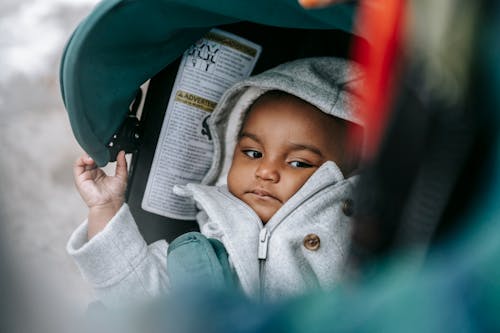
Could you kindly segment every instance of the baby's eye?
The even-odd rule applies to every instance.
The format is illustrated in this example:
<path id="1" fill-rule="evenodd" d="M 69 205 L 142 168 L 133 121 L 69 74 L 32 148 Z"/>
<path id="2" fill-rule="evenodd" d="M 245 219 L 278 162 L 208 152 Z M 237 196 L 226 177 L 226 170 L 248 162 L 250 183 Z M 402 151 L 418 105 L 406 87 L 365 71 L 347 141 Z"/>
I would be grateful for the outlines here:
<path id="1" fill-rule="evenodd" d="M 243 150 L 242 152 L 250 158 L 253 159 L 261 158 L 262 157 L 262 153 L 258 151 L 254 150 Z"/>
<path id="2" fill-rule="evenodd" d="M 295 168 L 311 168 L 313 165 L 310 164 L 305 162 L 299 161 L 292 161 L 288 164 Z"/>

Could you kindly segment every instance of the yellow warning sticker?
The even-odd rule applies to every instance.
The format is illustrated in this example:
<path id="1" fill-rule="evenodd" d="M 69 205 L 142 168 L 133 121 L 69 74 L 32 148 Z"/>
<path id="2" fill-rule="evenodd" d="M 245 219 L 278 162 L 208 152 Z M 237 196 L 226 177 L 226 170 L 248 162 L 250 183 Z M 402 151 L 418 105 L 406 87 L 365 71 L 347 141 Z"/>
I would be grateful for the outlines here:
<path id="1" fill-rule="evenodd" d="M 201 109 L 207 112 L 212 112 L 214 109 L 217 103 L 199 96 L 180 90 L 176 93 L 175 101 L 179 102 Z"/>

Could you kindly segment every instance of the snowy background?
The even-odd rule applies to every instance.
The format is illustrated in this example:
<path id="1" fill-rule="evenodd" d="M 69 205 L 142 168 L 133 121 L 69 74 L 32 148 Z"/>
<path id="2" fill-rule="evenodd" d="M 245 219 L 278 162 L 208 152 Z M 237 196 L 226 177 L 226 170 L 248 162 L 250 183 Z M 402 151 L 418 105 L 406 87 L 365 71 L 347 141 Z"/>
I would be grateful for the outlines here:
<path id="1" fill-rule="evenodd" d="M 73 137 L 59 91 L 58 75 L 60 58 L 65 43 L 80 20 L 88 14 L 98 0 L 1 0 L 0 5 L 0 208 L 2 258 L 7 260 L 15 274 L 15 284 L 23 290 L 22 301 L 30 305 L 52 330 L 64 323 L 65 319 L 82 314 L 93 295 L 89 287 L 82 279 L 76 267 L 65 251 L 65 245 L 72 230 L 85 218 L 86 210 L 74 187 L 72 177 L 72 164 L 82 151 Z"/>

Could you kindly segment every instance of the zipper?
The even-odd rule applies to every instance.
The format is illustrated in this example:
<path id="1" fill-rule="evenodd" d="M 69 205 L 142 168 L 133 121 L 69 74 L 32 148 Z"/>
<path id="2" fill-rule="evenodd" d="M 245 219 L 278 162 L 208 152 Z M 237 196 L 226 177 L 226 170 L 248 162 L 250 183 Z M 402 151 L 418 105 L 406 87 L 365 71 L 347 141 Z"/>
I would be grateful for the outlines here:
<path id="1" fill-rule="evenodd" d="M 259 234 L 258 254 L 259 264 L 259 288 L 260 300 L 263 301 L 264 295 L 264 277 L 265 261 L 267 257 L 268 243 L 270 234 L 266 228 L 262 228 Z"/>
<path id="2" fill-rule="evenodd" d="M 267 252 L 268 246 L 269 234 L 266 228 L 262 228 L 259 234 L 258 257 L 258 259 L 263 260 L 267 259 Z"/>

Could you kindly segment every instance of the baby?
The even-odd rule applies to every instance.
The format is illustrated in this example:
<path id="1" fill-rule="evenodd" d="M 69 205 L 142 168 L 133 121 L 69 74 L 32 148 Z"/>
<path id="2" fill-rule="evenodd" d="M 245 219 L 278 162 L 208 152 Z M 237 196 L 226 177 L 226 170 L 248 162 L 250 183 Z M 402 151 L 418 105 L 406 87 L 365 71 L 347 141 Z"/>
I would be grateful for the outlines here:
<path id="1" fill-rule="evenodd" d="M 213 163 L 202 184 L 190 184 L 173 188 L 178 195 L 192 197 L 200 209 L 197 219 L 201 233 L 207 237 L 219 240 L 225 248 L 241 289 L 249 296 L 274 299 L 296 295 L 312 288 L 331 288 L 341 277 L 350 237 L 352 206 L 352 193 L 357 177 L 352 175 L 356 168 L 358 149 L 345 149 L 348 130 L 359 130 L 358 101 L 353 91 L 363 78 L 353 62 L 335 58 L 311 58 L 290 62 L 236 84 L 225 93 L 211 117 L 210 124 L 215 147 Z M 83 275 L 92 283 L 100 299 L 109 304 L 135 299 L 143 299 L 167 291 L 169 287 L 166 256 L 168 245 L 163 239 L 148 246 L 138 231 L 124 198 L 127 175 L 125 157 L 122 151 L 118 156 L 115 176 L 106 176 L 87 155 L 79 159 L 74 168 L 77 188 L 89 207 L 89 218 L 73 233 L 68 244 L 68 251 L 75 259 Z"/>

